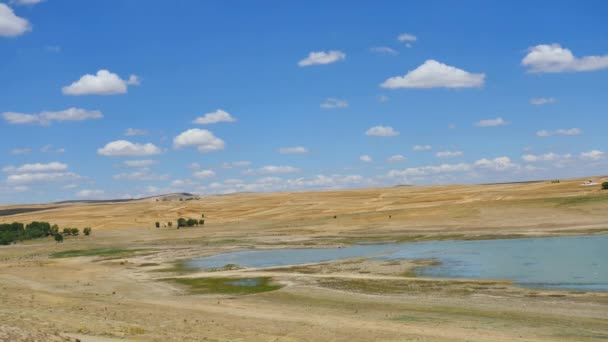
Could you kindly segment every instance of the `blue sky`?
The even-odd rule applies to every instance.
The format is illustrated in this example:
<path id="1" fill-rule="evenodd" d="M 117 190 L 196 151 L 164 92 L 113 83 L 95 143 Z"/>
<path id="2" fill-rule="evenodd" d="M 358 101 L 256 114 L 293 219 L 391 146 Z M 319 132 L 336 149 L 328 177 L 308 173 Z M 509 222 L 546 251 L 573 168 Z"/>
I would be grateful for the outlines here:
<path id="1" fill-rule="evenodd" d="M 585 176 L 608 173 L 607 119 L 608 59 L 608 3 L 567 1 L 512 3 L 493 1 L 358 2 L 214 1 L 106 1 L 16 0 L 0 2 L 0 156 L 0 203 L 41 202 L 71 199 L 143 197 L 177 190 L 207 194 L 247 191 L 286 191 L 419 184 L 476 183 Z"/>

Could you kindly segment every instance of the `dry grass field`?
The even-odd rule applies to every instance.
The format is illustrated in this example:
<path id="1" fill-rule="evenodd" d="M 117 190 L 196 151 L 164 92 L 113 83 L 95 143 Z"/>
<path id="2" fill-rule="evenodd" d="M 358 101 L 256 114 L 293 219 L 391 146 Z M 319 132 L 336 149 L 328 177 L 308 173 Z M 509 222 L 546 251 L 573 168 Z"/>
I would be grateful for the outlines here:
<path id="1" fill-rule="evenodd" d="M 478 239 L 595 234 L 608 233 L 608 193 L 597 186 L 582 186 L 583 178 L 552 183 L 548 181 L 510 184 L 403 187 L 333 191 L 256 194 L 252 193 L 200 197 L 175 195 L 120 202 L 83 202 L 0 207 L 0 223 L 46 221 L 65 227 L 93 227 L 92 236 L 68 237 L 60 244 L 48 239 L 31 240 L 0 248 L 0 341 L 59 341 L 63 340 L 100 341 L 130 340 L 141 341 L 493 341 L 602 341 L 608 340 L 608 294 L 601 292 L 527 289 L 515 286 L 506 281 L 433 279 L 415 277 L 411 271 L 420 265 L 413 261 L 385 262 L 355 259 L 299 266 L 249 269 L 236 267 L 202 272 L 181 268 L 180 260 L 244 249 L 344 246 L 359 242 L 410 241 L 441 239 Z M 256 278 L 264 282 L 251 293 L 232 293 L 222 283 L 226 278 Z M 204 213 L 205 226 L 175 230 L 177 217 L 200 219 Z M 154 228 L 154 222 L 173 222 L 173 227 Z M 597 182 L 608 180 L 598 176 L 591 179 Z"/>

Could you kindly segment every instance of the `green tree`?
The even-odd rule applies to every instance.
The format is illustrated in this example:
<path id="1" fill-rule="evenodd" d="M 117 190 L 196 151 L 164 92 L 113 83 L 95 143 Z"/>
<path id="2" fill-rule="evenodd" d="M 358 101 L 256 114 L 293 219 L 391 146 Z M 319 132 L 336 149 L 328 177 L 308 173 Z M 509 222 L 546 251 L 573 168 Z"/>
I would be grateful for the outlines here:
<path id="1" fill-rule="evenodd" d="M 59 233 L 59 226 L 57 224 L 53 224 L 51 228 L 51 232 L 54 236 L 55 235 Z"/>
<path id="2" fill-rule="evenodd" d="M 177 222 L 178 224 L 178 228 L 187 226 L 187 220 L 184 218 L 179 218 Z"/>
<path id="3" fill-rule="evenodd" d="M 608 182 L 603 182 L 602 185 L 602 189 L 607 190 L 608 190 Z"/>
<path id="4" fill-rule="evenodd" d="M 199 224 L 202 225 L 204 225 L 205 221 L 206 220 L 201 219 L 200 221 L 199 219 Z"/>
<path id="5" fill-rule="evenodd" d="M 54 235 L 54 238 L 57 243 L 62 243 L 64 239 L 63 235 L 59 233 L 58 233 Z"/>
<path id="6" fill-rule="evenodd" d="M 89 227 L 87 227 L 83 229 L 83 234 L 87 236 L 89 236 L 91 233 L 92 229 Z"/>
<path id="7" fill-rule="evenodd" d="M 160 222 L 155 222 L 155 226 L 156 228 L 160 228 Z"/>
<path id="8" fill-rule="evenodd" d="M 79 229 L 77 228 L 71 228 L 71 234 L 75 236 L 79 235 Z"/>
<path id="9" fill-rule="evenodd" d="M 198 220 L 194 219 L 188 219 L 187 222 L 187 226 L 190 227 L 197 225 L 198 225 Z"/>
<path id="10" fill-rule="evenodd" d="M 70 228 L 64 228 L 63 231 L 63 235 L 71 235 L 72 233 L 72 229 Z"/>

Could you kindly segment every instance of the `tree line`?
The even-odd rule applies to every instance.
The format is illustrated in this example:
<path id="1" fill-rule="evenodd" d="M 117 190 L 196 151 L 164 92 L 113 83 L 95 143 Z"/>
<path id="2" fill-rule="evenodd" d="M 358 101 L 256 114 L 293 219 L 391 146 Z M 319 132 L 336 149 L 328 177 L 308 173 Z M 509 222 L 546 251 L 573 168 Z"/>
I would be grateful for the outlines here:
<path id="1" fill-rule="evenodd" d="M 52 225 L 47 222 L 32 221 L 34 222 L 27 224 L 16 222 L 5 224 L 0 224 L 0 245 L 8 245 L 22 241 L 53 236 L 56 242 L 62 242 L 65 236 L 75 236 L 79 235 L 80 231 L 78 228 L 64 228 L 62 232 L 59 231 L 59 228 L 57 224 Z M 83 229 L 83 234 L 89 236 L 93 230 L 88 227 Z"/>
<path id="2" fill-rule="evenodd" d="M 192 227 L 202 225 L 206 224 L 204 219 L 200 219 L 188 218 L 190 219 L 183 218 L 179 218 L 177 221 L 177 229 L 184 227 Z M 161 222 L 156 221 L 158 222 L 155 222 L 155 226 L 156 228 L 160 228 L 161 226 Z M 171 227 L 173 226 L 173 222 L 167 222 L 167 224 L 162 226 L 166 226 Z M 204 218 L 204 214 L 202 214 L 201 217 Z"/>

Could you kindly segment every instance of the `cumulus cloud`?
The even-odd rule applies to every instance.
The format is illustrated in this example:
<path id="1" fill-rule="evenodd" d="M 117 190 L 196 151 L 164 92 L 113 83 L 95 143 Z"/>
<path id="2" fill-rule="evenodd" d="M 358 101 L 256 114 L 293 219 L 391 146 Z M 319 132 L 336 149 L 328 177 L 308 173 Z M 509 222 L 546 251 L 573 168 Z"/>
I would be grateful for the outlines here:
<path id="1" fill-rule="evenodd" d="M 411 148 L 415 151 L 428 151 L 432 150 L 432 146 L 430 145 L 416 145 Z"/>
<path id="2" fill-rule="evenodd" d="M 33 151 L 29 148 L 15 148 L 10 151 L 10 153 L 13 155 L 20 155 L 29 154 Z"/>
<path id="3" fill-rule="evenodd" d="M 347 101 L 334 98 L 327 98 L 324 102 L 320 104 L 320 108 L 327 109 L 341 108 L 345 108 L 349 106 L 349 104 Z"/>
<path id="4" fill-rule="evenodd" d="M 608 55 L 600 56 L 592 56 L 576 57 L 568 48 L 562 48 L 560 44 L 555 43 L 553 44 L 543 44 L 528 48 L 528 53 L 523 59 L 521 63 L 523 66 L 528 68 L 528 72 L 533 73 L 579 72 L 600 70 L 608 68 Z"/>
<path id="5" fill-rule="evenodd" d="M 77 180 L 81 178 L 80 176 L 72 172 L 51 172 L 49 173 L 32 173 L 12 174 L 7 177 L 7 183 L 16 184 L 43 183 L 55 182 L 70 181 Z"/>
<path id="6" fill-rule="evenodd" d="M 124 165 L 128 167 L 148 167 L 150 166 L 158 163 L 158 161 L 154 160 L 127 160 L 123 162 Z"/>
<path id="7" fill-rule="evenodd" d="M 549 130 L 543 130 L 537 131 L 536 135 L 539 137 L 547 137 L 559 135 L 564 136 L 574 136 L 581 135 L 583 131 L 577 128 L 571 128 L 569 129 L 559 129 L 551 131 Z"/>
<path id="8" fill-rule="evenodd" d="M 193 121 L 194 124 L 200 124 L 204 125 L 209 124 L 213 124 L 223 122 L 233 122 L 238 121 L 227 112 L 221 109 L 217 109 L 217 110 L 213 112 L 207 113 L 201 117 L 198 118 Z"/>
<path id="9" fill-rule="evenodd" d="M 403 42 L 413 42 L 417 41 L 417 37 L 414 35 L 407 33 L 402 33 L 397 37 L 398 41 Z"/>
<path id="10" fill-rule="evenodd" d="M 226 169 L 230 169 L 236 167 L 247 167 L 251 165 L 251 162 L 247 161 L 236 161 L 234 162 L 226 162 L 222 164 L 222 168 Z"/>
<path id="11" fill-rule="evenodd" d="M 97 72 L 96 75 L 86 74 L 82 76 L 79 80 L 74 82 L 68 86 L 62 87 L 62 93 L 65 95 L 81 96 L 79 95 L 109 95 L 124 94 L 128 92 L 128 86 L 136 86 L 140 84 L 138 77 L 134 75 L 132 75 L 126 80 L 121 79 L 118 75 L 107 70 L 103 69 Z"/>
<path id="12" fill-rule="evenodd" d="M 173 146 L 177 149 L 184 147 L 194 146 L 202 153 L 223 150 L 225 146 L 225 144 L 223 140 L 217 137 L 210 131 L 203 129 L 189 129 L 176 136 L 173 140 Z"/>
<path id="13" fill-rule="evenodd" d="M 198 171 L 193 173 L 193 175 L 194 177 L 203 179 L 206 178 L 215 177 L 216 175 L 216 173 L 214 171 L 210 170 L 200 170 Z"/>
<path id="14" fill-rule="evenodd" d="M 300 169 L 295 167 L 289 166 L 278 166 L 270 165 L 254 170 L 252 169 L 246 170 L 242 173 L 245 174 L 282 174 L 295 173 L 300 172 Z"/>
<path id="15" fill-rule="evenodd" d="M 144 129 L 131 128 L 127 128 L 124 133 L 125 136 L 135 136 L 144 135 L 148 134 L 148 131 Z"/>
<path id="16" fill-rule="evenodd" d="M 569 154 L 564 154 L 562 155 L 554 153 L 547 153 L 545 154 L 535 155 L 531 154 L 527 154 L 522 156 L 522 158 L 524 161 L 532 163 L 537 162 L 553 162 L 562 160 L 571 159 L 573 155 Z"/>
<path id="17" fill-rule="evenodd" d="M 379 125 L 381 126 L 375 126 L 368 129 L 365 133 L 367 136 L 384 137 L 389 137 L 398 136 L 400 133 L 391 127 L 389 126 L 383 126 Z"/>
<path id="18" fill-rule="evenodd" d="M 556 99 L 551 97 L 547 98 L 540 97 L 542 98 L 533 98 L 530 100 L 530 104 L 533 105 L 539 106 L 542 105 L 554 103 L 556 102 Z"/>
<path id="19" fill-rule="evenodd" d="M 329 51 L 310 52 L 307 58 L 303 59 L 298 62 L 298 66 L 302 67 L 314 65 L 322 65 L 329 64 L 337 62 L 346 58 L 346 54 L 340 51 L 333 50 Z"/>
<path id="20" fill-rule="evenodd" d="M 3 118 L 10 124 L 26 124 L 49 125 L 53 122 L 76 121 L 80 121 L 103 118 L 103 114 L 99 111 L 92 111 L 74 107 L 61 111 L 46 111 L 36 114 L 29 114 L 13 112 L 6 112 L 2 113 Z"/>
<path id="21" fill-rule="evenodd" d="M 436 153 L 436 157 L 441 158 L 447 158 L 460 157 L 464 155 L 464 153 L 460 151 L 442 151 Z"/>
<path id="22" fill-rule="evenodd" d="M 279 153 L 284 154 L 305 154 L 309 153 L 309 150 L 307 148 L 300 146 L 296 146 L 294 147 L 287 147 L 281 148 L 279 149 Z"/>
<path id="23" fill-rule="evenodd" d="M 134 143 L 124 140 L 117 140 L 107 144 L 103 147 L 98 149 L 97 152 L 100 155 L 111 157 L 126 157 L 141 156 L 156 155 L 161 153 L 161 149 L 151 143 L 142 144 Z"/>
<path id="24" fill-rule="evenodd" d="M 389 47 L 384 46 L 380 46 L 378 47 L 374 47 L 370 48 L 370 51 L 377 54 L 392 55 L 398 55 L 398 52 L 395 50 Z"/>
<path id="25" fill-rule="evenodd" d="M 506 125 L 509 123 L 500 117 L 498 117 L 494 119 L 487 119 L 481 120 L 475 123 L 476 126 L 481 127 L 493 127 Z"/>
<path id="26" fill-rule="evenodd" d="M 412 167 L 401 170 L 392 170 L 388 172 L 387 176 L 390 178 L 398 178 L 415 177 L 432 175 L 445 173 L 460 172 L 465 172 L 471 170 L 471 165 L 464 163 L 457 164 L 444 164 L 433 166 Z"/>
<path id="27" fill-rule="evenodd" d="M 359 158 L 360 161 L 365 162 L 372 162 L 373 160 L 371 156 L 367 155 L 361 155 Z"/>
<path id="28" fill-rule="evenodd" d="M 2 169 L 4 172 L 17 173 L 46 172 L 57 171 L 64 171 L 68 169 L 68 165 L 63 163 L 57 162 L 52 162 L 48 163 L 39 163 L 25 164 L 18 167 L 9 166 Z"/>
<path id="29" fill-rule="evenodd" d="M 17 16 L 11 8 L 4 3 L 0 3 L 0 37 L 13 37 L 21 35 L 26 32 L 31 30 L 31 26 L 29 22 L 25 19 Z"/>
<path id="30" fill-rule="evenodd" d="M 113 178 L 117 180 L 143 181 L 160 181 L 169 179 L 169 175 L 160 175 L 149 172 L 151 171 L 147 168 L 142 168 L 142 169 L 127 173 L 122 173 L 114 175 Z"/>
<path id="31" fill-rule="evenodd" d="M 387 161 L 392 163 L 399 162 L 403 162 L 407 161 L 407 158 L 405 156 L 398 154 L 396 155 L 390 156 L 387 160 Z"/>
<path id="32" fill-rule="evenodd" d="M 22 5 L 35 5 L 40 3 L 44 0 L 11 0 L 10 2 L 11 4 Z"/>
<path id="33" fill-rule="evenodd" d="M 582 159 L 587 160 L 596 161 L 601 159 L 604 158 L 605 153 L 603 151 L 597 150 L 591 150 L 593 151 L 584 152 L 580 155 Z"/>
<path id="34" fill-rule="evenodd" d="M 402 88 L 459 88 L 482 87 L 484 84 L 485 74 L 481 73 L 471 73 L 461 69 L 441 63 L 435 60 L 428 60 L 415 69 L 410 71 L 405 76 L 398 76 L 389 78 L 382 83 L 380 87 L 393 89 Z"/>
<path id="35" fill-rule="evenodd" d="M 500 157 L 493 159 L 482 159 L 475 162 L 475 166 L 480 168 L 485 169 L 496 171 L 504 171 L 513 168 L 517 167 L 517 164 L 513 163 L 510 158 L 506 157 Z"/>
<path id="36" fill-rule="evenodd" d="M 98 198 L 102 197 L 105 193 L 105 191 L 104 190 L 94 189 L 85 189 L 78 191 L 76 194 L 77 197 L 86 198 Z"/>

